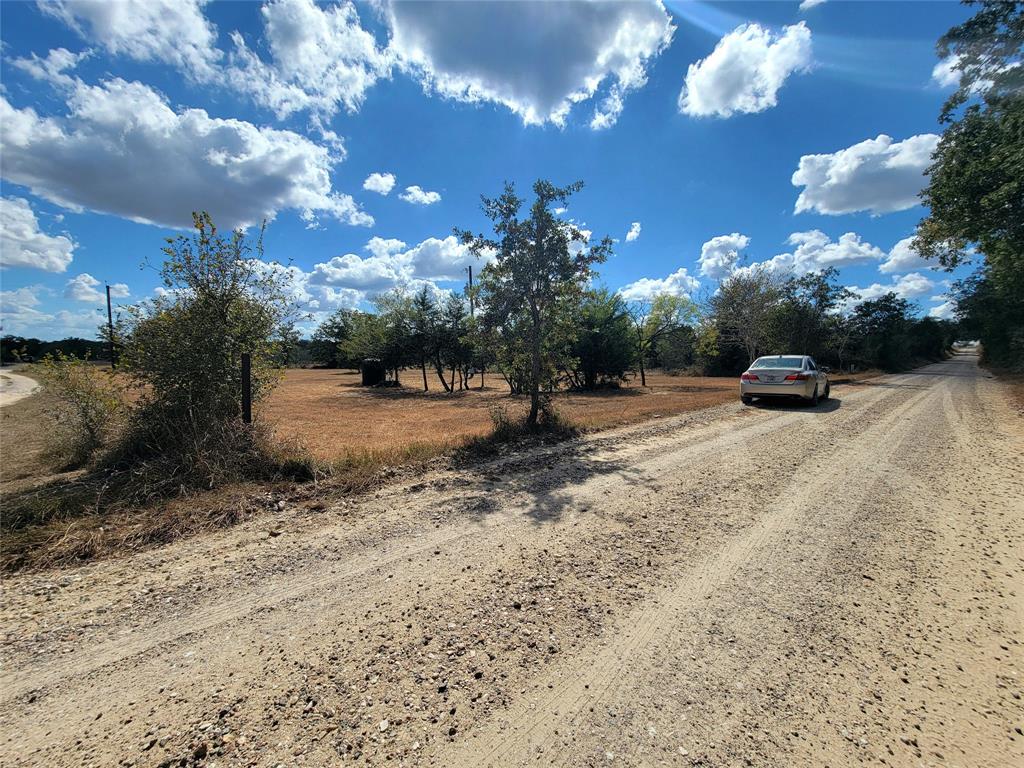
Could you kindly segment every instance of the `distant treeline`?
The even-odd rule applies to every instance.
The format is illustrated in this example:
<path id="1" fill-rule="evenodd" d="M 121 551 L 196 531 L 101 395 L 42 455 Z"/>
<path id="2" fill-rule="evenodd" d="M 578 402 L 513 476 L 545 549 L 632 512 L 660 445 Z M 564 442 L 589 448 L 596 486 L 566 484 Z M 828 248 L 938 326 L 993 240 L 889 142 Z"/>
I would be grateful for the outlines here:
<path id="1" fill-rule="evenodd" d="M 49 341 L 12 335 L 5 335 L 0 340 L 0 358 L 3 364 L 10 364 L 20 362 L 35 362 L 48 355 L 62 354 L 73 357 L 110 361 L 109 351 L 106 342 L 73 337 L 53 341 Z"/>

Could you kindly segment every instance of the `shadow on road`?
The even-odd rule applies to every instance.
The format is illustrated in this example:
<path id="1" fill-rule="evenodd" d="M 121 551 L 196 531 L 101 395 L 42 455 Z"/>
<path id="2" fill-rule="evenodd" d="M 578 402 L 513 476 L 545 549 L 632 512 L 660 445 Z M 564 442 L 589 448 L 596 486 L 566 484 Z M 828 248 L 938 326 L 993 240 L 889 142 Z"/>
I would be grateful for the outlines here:
<path id="1" fill-rule="evenodd" d="M 570 509 L 586 510 L 586 505 L 579 502 L 574 492 L 584 485 L 601 478 L 612 478 L 617 486 L 630 485 L 649 487 L 657 481 L 623 462 L 596 457 L 603 448 L 576 438 L 550 445 L 531 446 L 529 441 L 514 442 L 502 447 L 498 458 L 483 462 L 471 462 L 460 467 L 463 471 L 477 475 L 484 493 L 468 501 L 462 511 L 472 519 L 479 520 L 499 510 L 507 510 L 511 501 L 521 503 L 521 512 L 538 524 L 558 521 Z"/>
<path id="2" fill-rule="evenodd" d="M 806 413 L 810 414 L 819 413 L 832 413 L 841 407 L 841 399 L 832 395 L 828 400 L 822 401 L 816 406 L 812 407 L 803 402 L 780 399 L 755 399 L 751 406 L 761 409 L 777 411 Z"/>

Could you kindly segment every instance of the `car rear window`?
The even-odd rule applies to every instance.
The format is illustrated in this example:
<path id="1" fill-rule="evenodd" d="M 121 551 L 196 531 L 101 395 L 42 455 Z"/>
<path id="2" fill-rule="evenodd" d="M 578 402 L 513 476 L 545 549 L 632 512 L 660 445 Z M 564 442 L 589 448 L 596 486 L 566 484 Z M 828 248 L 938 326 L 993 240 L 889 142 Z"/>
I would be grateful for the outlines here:
<path id="1" fill-rule="evenodd" d="M 751 366 L 751 368 L 788 368 L 801 369 L 803 365 L 803 357 L 793 357 L 783 356 L 781 357 L 765 357 L 757 359 Z"/>

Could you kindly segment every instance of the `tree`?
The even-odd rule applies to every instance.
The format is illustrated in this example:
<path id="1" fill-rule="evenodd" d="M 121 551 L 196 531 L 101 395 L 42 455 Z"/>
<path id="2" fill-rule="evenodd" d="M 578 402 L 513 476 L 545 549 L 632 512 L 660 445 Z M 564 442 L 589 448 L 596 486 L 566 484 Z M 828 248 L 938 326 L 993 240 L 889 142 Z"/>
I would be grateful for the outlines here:
<path id="1" fill-rule="evenodd" d="M 721 283 L 717 292 L 709 300 L 710 313 L 714 316 L 718 331 L 718 344 L 735 345 L 741 347 L 750 364 L 769 346 L 772 337 L 774 312 L 781 297 L 780 279 L 767 269 L 752 267 L 733 274 Z"/>
<path id="2" fill-rule="evenodd" d="M 251 390 L 254 404 L 266 396 L 278 379 L 280 329 L 297 315 L 287 273 L 263 261 L 262 230 L 253 242 L 241 230 L 222 237 L 206 213 L 193 214 L 195 233 L 167 239 L 160 273 L 167 291 L 162 297 L 125 309 L 120 368 L 132 379 L 141 398 L 131 414 L 125 436 L 109 459 L 112 466 L 130 465 L 133 471 L 148 471 L 148 480 L 139 480 L 139 493 L 164 492 L 190 486 L 210 487 L 221 481 L 271 469 L 272 461 L 259 429 L 241 423 L 241 355 L 251 355 Z"/>
<path id="3" fill-rule="evenodd" d="M 978 331 L 987 358 L 1004 365 L 1024 366 L 1024 64 L 1024 3 L 988 0 L 968 3 L 981 7 L 974 17 L 952 29 L 937 42 L 940 57 L 954 57 L 954 68 L 960 74 L 959 88 L 945 104 L 939 120 L 946 125 L 928 172 L 928 185 L 921 196 L 930 213 L 920 222 L 913 246 L 926 258 L 934 258 L 949 269 L 971 260 L 975 250 L 985 258 L 980 279 L 960 284 L 958 316 Z M 971 289 L 979 289 L 988 301 L 969 301 Z"/>
<path id="4" fill-rule="evenodd" d="M 636 352 L 631 334 L 631 320 L 621 297 L 604 289 L 587 292 L 579 306 L 573 314 L 574 337 L 568 347 L 567 358 L 563 366 L 566 374 L 573 386 L 580 389 L 590 390 L 624 381 L 634 362 Z"/>
<path id="5" fill-rule="evenodd" d="M 427 376 L 427 361 L 435 358 L 439 347 L 438 328 L 440 320 L 440 314 L 430 286 L 425 284 L 412 298 L 410 317 L 410 324 L 411 340 L 420 364 L 424 391 L 429 391 Z"/>
<path id="6" fill-rule="evenodd" d="M 552 387 L 557 370 L 552 337 L 559 324 L 559 316 L 570 309 L 592 277 L 594 265 L 605 261 L 611 250 L 611 239 L 606 237 L 598 244 L 589 244 L 585 235 L 574 225 L 555 216 L 552 209 L 555 204 L 565 205 L 571 195 L 582 189 L 582 181 L 558 188 L 547 181 L 539 180 L 532 186 L 535 198 L 527 218 L 519 219 L 524 200 L 517 196 L 512 183 L 506 183 L 504 191 L 498 198 L 482 198 L 484 214 L 493 222 L 494 237 L 456 230 L 461 240 L 478 257 L 494 253 L 494 260 L 481 269 L 479 289 L 487 323 L 501 329 L 503 339 L 528 355 L 529 365 L 528 381 L 531 403 L 527 424 L 535 428 L 541 408 L 541 389 Z"/>
<path id="7" fill-rule="evenodd" d="M 316 362 L 329 368 L 337 368 L 346 365 L 352 365 L 351 361 L 342 354 L 342 346 L 351 334 L 355 310 L 342 308 L 334 312 L 317 327 L 312 336 L 312 356 Z"/>
<path id="8" fill-rule="evenodd" d="M 656 347 L 665 337 L 693 321 L 698 315 L 697 306 L 687 297 L 662 292 L 651 299 L 638 300 L 631 303 L 629 313 L 633 326 L 636 343 L 636 357 L 641 377 L 641 385 L 646 386 L 645 361 Z"/>
<path id="9" fill-rule="evenodd" d="M 838 284 L 838 271 L 831 267 L 825 270 L 787 279 L 780 287 L 778 302 L 775 306 L 772 321 L 770 349 L 778 353 L 799 353 L 812 355 L 821 363 L 837 357 L 834 345 L 835 310 L 856 296 L 853 292 Z"/>
<path id="10" fill-rule="evenodd" d="M 905 368 L 911 360 L 907 332 L 912 320 L 909 315 L 910 305 L 908 301 L 891 292 L 876 299 L 865 301 L 858 305 L 852 315 L 857 341 L 857 350 L 861 363 L 867 367 L 878 367 L 888 371 L 897 371 Z"/>

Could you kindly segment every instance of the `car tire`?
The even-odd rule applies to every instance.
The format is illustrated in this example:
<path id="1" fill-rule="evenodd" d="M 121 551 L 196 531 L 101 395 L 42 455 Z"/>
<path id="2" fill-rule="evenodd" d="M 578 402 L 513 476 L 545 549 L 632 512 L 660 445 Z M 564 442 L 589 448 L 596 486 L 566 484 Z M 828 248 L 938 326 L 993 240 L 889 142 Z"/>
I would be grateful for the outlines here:
<path id="1" fill-rule="evenodd" d="M 812 395 L 807 402 L 812 407 L 818 406 L 819 400 L 818 388 L 816 384 Z"/>
<path id="2" fill-rule="evenodd" d="M 826 387 L 824 393 L 821 397 L 822 400 L 828 400 L 830 397 L 830 383 L 826 383 Z"/>
<path id="3" fill-rule="evenodd" d="M 746 406 L 752 405 L 753 398 L 749 396 L 741 396 L 741 403 Z"/>

